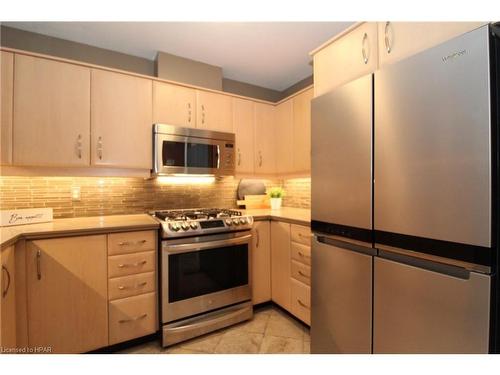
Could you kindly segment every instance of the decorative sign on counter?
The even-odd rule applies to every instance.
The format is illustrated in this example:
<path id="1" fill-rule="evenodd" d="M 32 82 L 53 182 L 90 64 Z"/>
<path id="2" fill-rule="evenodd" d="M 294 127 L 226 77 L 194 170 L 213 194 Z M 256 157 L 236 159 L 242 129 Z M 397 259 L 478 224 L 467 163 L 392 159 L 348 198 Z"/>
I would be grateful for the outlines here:
<path id="1" fill-rule="evenodd" d="M 47 222 L 51 222 L 53 219 L 53 208 L 34 208 L 32 209 L 3 210 L 2 209 L 0 220 L 0 226 L 10 226 L 28 224 Z"/>

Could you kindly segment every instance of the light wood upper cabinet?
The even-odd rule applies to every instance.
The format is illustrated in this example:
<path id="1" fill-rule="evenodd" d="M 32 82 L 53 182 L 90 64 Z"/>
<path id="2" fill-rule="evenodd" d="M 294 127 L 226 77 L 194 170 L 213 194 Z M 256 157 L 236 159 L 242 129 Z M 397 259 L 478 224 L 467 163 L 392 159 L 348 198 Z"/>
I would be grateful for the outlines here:
<path id="1" fill-rule="evenodd" d="M 293 100 L 293 171 L 296 173 L 310 173 L 311 165 L 311 101 L 313 97 L 313 89 L 311 88 L 294 97 Z"/>
<path id="2" fill-rule="evenodd" d="M 284 308 L 289 311 L 291 310 L 291 286 L 290 282 L 291 272 L 290 268 L 291 264 L 290 228 L 290 224 L 276 221 L 271 221 L 271 274 L 272 300 L 280 305 Z"/>
<path id="3" fill-rule="evenodd" d="M 314 72 L 314 96 L 317 97 L 347 82 L 376 70 L 378 66 L 378 52 L 377 23 L 373 22 L 367 22 L 360 25 L 347 34 L 342 36 L 314 54 L 313 58 Z"/>
<path id="4" fill-rule="evenodd" d="M 224 132 L 233 132 L 233 126 L 232 99 L 230 96 L 221 94 L 197 90 L 197 105 L 196 114 L 197 118 L 196 127 L 201 129 L 205 129 Z"/>
<path id="5" fill-rule="evenodd" d="M 10 246 L 0 251 L 0 261 L 1 265 L 0 284 L 0 348 L 16 348 L 16 321 L 15 272 L 14 246 Z"/>
<path id="6" fill-rule="evenodd" d="M 252 278 L 252 298 L 253 304 L 257 304 L 269 301 L 271 300 L 271 254 L 270 231 L 270 221 L 258 221 L 254 223 L 253 230 L 253 240 L 251 272 Z"/>
<path id="7" fill-rule="evenodd" d="M 236 173 L 246 173 L 250 174 L 254 173 L 254 135 L 255 113 L 255 105 L 253 101 L 236 98 L 233 98 L 233 122 L 236 141 L 235 163 Z"/>
<path id="8" fill-rule="evenodd" d="M 276 170 L 275 147 L 275 106 L 261 103 L 255 103 L 255 125 L 254 129 L 255 133 L 255 149 L 254 153 L 255 161 L 255 174 L 274 174 Z"/>
<path id="9" fill-rule="evenodd" d="M 117 73 L 92 69 L 91 112 L 91 131 L 92 135 L 91 150 L 91 157 L 92 165 L 115 167 L 150 169 L 152 165 L 152 80 Z"/>
<path id="10" fill-rule="evenodd" d="M 30 347 L 51 347 L 53 353 L 80 353 L 108 346 L 108 323 L 106 235 L 96 235 L 31 241 L 27 241 L 27 273 L 28 313 L 28 341 Z"/>
<path id="11" fill-rule="evenodd" d="M 378 35 L 379 65 L 382 66 L 386 64 L 392 63 L 419 52 L 439 44 L 447 40 L 486 24 L 485 22 L 378 22 Z"/>
<path id="12" fill-rule="evenodd" d="M 160 123 L 194 128 L 196 124 L 196 90 L 189 88 L 165 83 L 161 82 L 153 81 L 153 123 Z"/>
<path id="13" fill-rule="evenodd" d="M 90 108 L 90 70 L 84 67 L 25 55 L 15 54 L 14 83 L 13 163 L 17 165 L 48 166 L 84 166 L 89 165 Z"/>
<path id="14" fill-rule="evenodd" d="M 293 166 L 293 156 L 294 152 L 293 147 L 293 141 L 294 137 L 293 128 L 293 100 L 290 99 L 276 106 L 275 111 L 275 125 L 273 126 L 275 133 L 275 153 L 277 157 L 276 168 L 276 172 L 279 174 L 283 174 L 292 172 Z"/>
<path id="15" fill-rule="evenodd" d="M 14 56 L 11 52 L 0 51 L 0 66 L 1 70 L 0 77 L 1 90 L 0 117 L 0 164 L 12 164 L 12 144 L 13 98 L 13 83 L 14 61 Z"/>

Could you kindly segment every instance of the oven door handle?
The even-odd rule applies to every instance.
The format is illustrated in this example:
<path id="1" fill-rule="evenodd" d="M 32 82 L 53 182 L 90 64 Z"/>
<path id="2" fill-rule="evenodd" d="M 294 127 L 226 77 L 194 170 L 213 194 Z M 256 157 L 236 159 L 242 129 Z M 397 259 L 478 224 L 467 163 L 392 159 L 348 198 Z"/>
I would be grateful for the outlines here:
<path id="1" fill-rule="evenodd" d="M 170 245 L 166 245 L 162 248 L 168 254 L 174 254 L 186 252 L 198 251 L 234 245 L 241 244 L 248 244 L 253 235 L 249 234 L 244 236 L 235 238 L 227 239 L 212 241 L 201 243 L 182 244 Z"/>

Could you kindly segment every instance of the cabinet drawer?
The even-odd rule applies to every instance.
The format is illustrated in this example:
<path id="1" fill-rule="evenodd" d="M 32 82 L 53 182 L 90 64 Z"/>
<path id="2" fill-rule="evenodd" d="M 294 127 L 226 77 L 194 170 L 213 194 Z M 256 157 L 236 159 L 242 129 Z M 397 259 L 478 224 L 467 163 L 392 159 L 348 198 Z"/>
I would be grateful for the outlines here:
<path id="1" fill-rule="evenodd" d="M 140 274 L 116 278 L 110 279 L 108 283 L 108 294 L 109 300 L 113 300 L 137 295 L 155 291 L 155 272 L 149 272 Z"/>
<path id="2" fill-rule="evenodd" d="M 137 232 L 131 232 L 108 234 L 108 255 L 124 254 L 149 250 L 155 250 L 156 246 L 156 231 L 139 231 Z"/>
<path id="3" fill-rule="evenodd" d="M 294 279 L 291 279 L 291 301 L 292 313 L 301 320 L 310 325 L 310 286 L 304 284 Z"/>
<path id="4" fill-rule="evenodd" d="M 310 283 L 311 267 L 302 263 L 297 262 L 293 260 L 291 262 L 291 276 L 295 279 L 304 283 L 308 285 L 310 285 Z"/>
<path id="5" fill-rule="evenodd" d="M 155 267 L 155 261 L 156 251 L 147 251 L 149 252 L 144 252 L 125 255 L 108 256 L 108 277 L 110 278 L 146 272 L 154 271 Z"/>
<path id="6" fill-rule="evenodd" d="M 113 301 L 109 302 L 109 344 L 111 345 L 144 336 L 156 332 L 156 293 L 149 293 L 141 295 Z"/>
<path id="7" fill-rule="evenodd" d="M 291 240 L 294 242 L 300 243 L 309 246 L 311 245 L 311 231 L 309 227 L 291 224 Z"/>
<path id="8" fill-rule="evenodd" d="M 292 259 L 293 259 L 304 264 L 309 265 L 311 264 L 311 248 L 308 246 L 292 242 L 291 245 L 291 255 Z"/>

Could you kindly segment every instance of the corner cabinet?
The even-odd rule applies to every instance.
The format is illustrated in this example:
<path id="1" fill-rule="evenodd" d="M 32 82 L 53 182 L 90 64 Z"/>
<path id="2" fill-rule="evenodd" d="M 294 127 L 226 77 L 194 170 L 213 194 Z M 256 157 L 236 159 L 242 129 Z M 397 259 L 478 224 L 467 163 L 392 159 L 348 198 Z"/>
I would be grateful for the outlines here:
<path id="1" fill-rule="evenodd" d="M 290 270 L 291 262 L 290 226 L 290 224 L 276 221 L 271 221 L 271 270 L 272 300 L 290 312 L 291 308 L 291 289 L 290 284 L 291 268 Z"/>
<path id="2" fill-rule="evenodd" d="M 159 123 L 187 127 L 194 128 L 196 125 L 196 90 L 190 88 L 161 82 L 153 81 L 153 123 Z"/>
<path id="3" fill-rule="evenodd" d="M 9 52 L 1 51 L 0 54 L 0 69 L 1 67 L 0 78 L 1 91 L 0 100 L 1 98 L 0 109 L 0 165 L 7 165 L 12 163 L 12 149 L 13 113 L 13 96 L 14 54 Z"/>
<path id="4" fill-rule="evenodd" d="M 90 126 L 90 68 L 15 53 L 14 67 L 13 164 L 21 166 L 88 166 L 90 162 L 89 148 Z"/>
<path id="5" fill-rule="evenodd" d="M 260 175 L 270 175 L 274 174 L 276 170 L 275 147 L 275 106 L 273 105 L 261 103 L 255 103 L 255 121 L 254 134 L 255 144 L 254 146 L 255 174 Z"/>
<path id="6" fill-rule="evenodd" d="M 91 165 L 124 168 L 152 169 L 152 80 L 103 70 L 92 69 L 91 102 Z"/>
<path id="7" fill-rule="evenodd" d="M 26 272 L 28 311 L 28 342 L 30 347 L 49 347 L 53 353 L 81 353 L 108 346 L 107 250 L 106 235 L 95 235 L 53 239 L 27 241 Z"/>
<path id="8" fill-rule="evenodd" d="M 313 89 L 311 88 L 301 93 L 293 98 L 293 151 L 293 172 L 298 173 L 309 174 L 311 169 L 311 101 L 313 97 Z"/>
<path id="9" fill-rule="evenodd" d="M 294 155 L 293 142 L 294 138 L 293 129 L 293 98 L 281 103 L 275 107 L 275 125 L 273 126 L 275 133 L 275 154 L 277 155 L 276 170 L 277 174 L 283 174 L 292 172 L 293 168 L 293 159 Z"/>
<path id="10" fill-rule="evenodd" d="M 233 98 L 233 119 L 235 138 L 236 136 L 235 165 L 236 173 L 245 174 L 254 174 L 254 135 L 255 113 L 255 103 L 249 100 Z"/>

